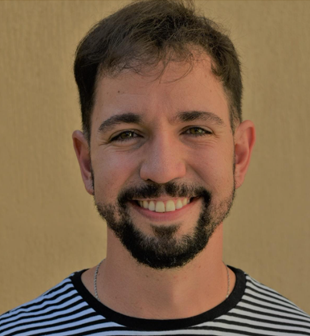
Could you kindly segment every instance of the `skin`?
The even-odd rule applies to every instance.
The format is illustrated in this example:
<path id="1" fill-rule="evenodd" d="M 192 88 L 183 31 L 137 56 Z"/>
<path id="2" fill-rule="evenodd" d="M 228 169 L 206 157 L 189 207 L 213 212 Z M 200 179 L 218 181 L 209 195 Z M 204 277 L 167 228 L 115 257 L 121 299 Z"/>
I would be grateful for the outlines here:
<path id="1" fill-rule="evenodd" d="M 99 80 L 92 118 L 91 139 L 89 144 L 81 131 L 73 132 L 73 140 L 85 187 L 88 193 L 95 196 L 95 200 L 104 204 L 114 204 L 120 191 L 131 186 L 140 186 L 148 180 L 161 184 L 171 182 L 200 185 L 213 193 L 212 206 L 220 206 L 221 202 L 231 196 L 233 184 L 238 188 L 242 185 L 250 160 L 252 150 L 255 140 L 255 130 L 252 121 L 245 121 L 237 125 L 234 135 L 230 127 L 228 102 L 222 85 L 211 71 L 211 61 L 207 54 L 196 58 L 193 68 L 185 77 L 189 65 L 185 63 L 169 63 L 162 76 L 158 77 L 160 67 L 153 69 L 146 69 L 145 74 L 140 75 L 126 70 L 115 77 L 104 77 Z M 227 274 L 222 259 L 223 223 L 220 223 L 203 251 L 183 267 L 160 270 L 156 270 L 137 262 L 121 243 L 112 230 L 108 228 L 107 256 L 100 269 L 98 276 L 98 292 L 101 301 L 110 308 L 126 315 L 143 318 L 158 319 L 169 319 L 190 317 L 211 309 L 223 301 L 227 292 Z M 174 238 L 179 239 L 186 234 L 191 234 L 199 216 L 202 204 L 199 199 L 177 212 L 155 214 L 149 211 L 142 211 L 132 204 L 128 205 L 130 215 L 136 227 L 148 236 L 154 236 L 154 226 L 166 226 L 179 224 Z M 111 116 L 129 112 L 140 115 L 143 119 L 142 123 L 121 123 L 100 131 L 100 125 Z M 212 113 L 211 118 L 200 118 L 190 121 L 181 121 L 174 118 L 179 114 L 188 111 L 202 111 Z M 82 280 L 89 291 L 93 294 L 94 267 L 83 274 Z M 230 293 L 233 288 L 235 281 L 234 273 L 230 271 Z M 163 195 L 156 200 L 165 201 L 172 198 Z M 93 188 L 91 168 L 95 178 Z M 120 141 L 120 133 L 126 140 Z M 233 174 L 233 162 L 235 162 L 235 174 Z"/>

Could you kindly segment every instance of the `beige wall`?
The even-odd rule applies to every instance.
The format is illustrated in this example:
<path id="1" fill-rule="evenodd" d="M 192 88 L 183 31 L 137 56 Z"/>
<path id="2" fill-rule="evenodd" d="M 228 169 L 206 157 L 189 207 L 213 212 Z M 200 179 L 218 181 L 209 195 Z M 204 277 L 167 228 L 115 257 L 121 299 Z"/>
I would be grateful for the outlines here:
<path id="1" fill-rule="evenodd" d="M 75 270 L 92 266 L 103 258 L 105 251 L 105 227 L 95 211 L 92 199 L 84 190 L 71 142 L 71 132 L 80 126 L 78 98 L 72 72 L 72 66 L 76 45 L 88 29 L 98 20 L 121 6 L 127 1 L 0 1 L 0 142 L 1 146 L 0 239 L 0 313 L 37 296 Z M 260 281 L 276 289 L 310 313 L 310 293 L 309 289 L 310 269 L 310 168 L 310 95 L 309 91 L 310 65 L 310 2 L 302 1 L 196 1 L 204 13 L 224 24 L 231 32 L 231 36 L 242 58 L 245 89 L 244 102 L 244 116 L 256 123 L 258 140 L 246 182 L 238 192 L 235 206 L 225 225 L 225 261 L 248 272 Z"/>

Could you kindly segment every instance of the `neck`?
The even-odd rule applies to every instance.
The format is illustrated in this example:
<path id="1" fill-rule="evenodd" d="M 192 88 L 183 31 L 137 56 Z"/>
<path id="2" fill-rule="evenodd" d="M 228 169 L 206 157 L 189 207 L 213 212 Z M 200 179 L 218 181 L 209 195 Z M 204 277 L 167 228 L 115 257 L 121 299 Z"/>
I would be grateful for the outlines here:
<path id="1" fill-rule="evenodd" d="M 125 315 L 142 318 L 159 319 L 167 319 L 184 318 L 197 315 L 214 307 L 226 299 L 228 283 L 226 266 L 222 263 L 222 224 L 216 230 L 209 241 L 207 247 L 185 266 L 168 270 L 156 270 L 140 264 L 122 247 L 113 233 L 109 231 L 107 257 L 99 269 L 97 281 L 98 294 L 101 301 L 110 308 Z M 93 293 L 93 281 L 94 269 L 90 269 L 82 279 L 88 289 Z M 235 281 L 234 274 L 230 270 L 230 288 L 232 289 Z"/>

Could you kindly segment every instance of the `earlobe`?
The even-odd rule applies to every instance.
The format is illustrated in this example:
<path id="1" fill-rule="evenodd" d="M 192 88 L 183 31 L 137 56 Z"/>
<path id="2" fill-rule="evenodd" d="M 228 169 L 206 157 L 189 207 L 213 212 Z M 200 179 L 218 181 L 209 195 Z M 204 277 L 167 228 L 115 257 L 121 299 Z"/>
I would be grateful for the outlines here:
<path id="1" fill-rule="evenodd" d="M 242 184 L 249 166 L 251 156 L 256 137 L 254 124 L 250 121 L 246 120 L 239 125 L 236 129 L 234 139 L 235 137 L 235 182 L 236 188 L 239 188 Z"/>
<path id="2" fill-rule="evenodd" d="M 91 164 L 90 151 L 89 145 L 84 135 L 81 131 L 75 130 L 77 131 L 74 131 L 72 136 L 73 142 L 73 144 L 78 161 L 79 164 L 82 177 L 85 187 L 88 193 L 92 195 L 94 194 L 93 185 L 92 168 Z"/>

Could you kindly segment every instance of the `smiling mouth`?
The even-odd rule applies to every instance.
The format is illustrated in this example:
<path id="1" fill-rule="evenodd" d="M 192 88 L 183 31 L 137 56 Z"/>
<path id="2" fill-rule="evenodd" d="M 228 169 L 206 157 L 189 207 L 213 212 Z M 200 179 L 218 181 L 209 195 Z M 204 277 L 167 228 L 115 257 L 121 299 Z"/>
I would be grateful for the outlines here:
<path id="1" fill-rule="evenodd" d="M 134 201 L 139 207 L 155 212 L 163 213 L 168 212 L 172 212 L 181 209 L 191 202 L 194 198 L 183 197 L 183 198 L 172 199 L 164 201 L 148 200 L 136 200 Z"/>

